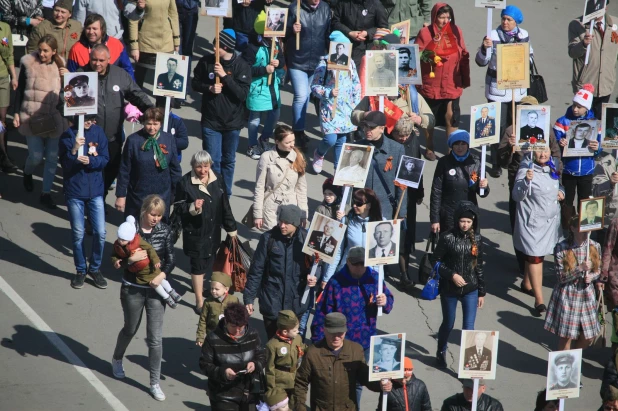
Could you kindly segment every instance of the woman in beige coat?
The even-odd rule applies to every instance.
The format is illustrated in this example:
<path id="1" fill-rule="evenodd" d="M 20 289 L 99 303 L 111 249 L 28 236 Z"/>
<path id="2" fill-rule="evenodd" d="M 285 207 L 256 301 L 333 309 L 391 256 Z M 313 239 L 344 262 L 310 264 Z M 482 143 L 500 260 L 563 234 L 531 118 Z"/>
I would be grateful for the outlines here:
<path id="1" fill-rule="evenodd" d="M 307 186 L 305 175 L 306 161 L 301 151 L 295 148 L 295 136 L 291 127 L 282 124 L 276 127 L 274 135 L 276 144 L 273 149 L 265 152 L 261 155 L 257 168 L 256 184 L 253 204 L 255 227 L 264 231 L 269 230 L 277 225 L 277 210 L 280 205 L 295 204 L 305 212 L 302 226 L 306 226 L 306 219 L 308 211 Z"/>

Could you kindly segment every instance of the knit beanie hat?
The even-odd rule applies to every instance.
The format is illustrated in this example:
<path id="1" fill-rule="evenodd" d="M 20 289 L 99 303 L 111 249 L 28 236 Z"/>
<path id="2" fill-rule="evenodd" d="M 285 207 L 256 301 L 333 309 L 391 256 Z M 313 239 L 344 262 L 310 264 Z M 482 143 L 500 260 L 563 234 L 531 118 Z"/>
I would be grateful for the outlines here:
<path id="1" fill-rule="evenodd" d="M 291 204 L 287 204 L 279 207 L 279 216 L 278 220 L 290 224 L 294 225 L 296 227 L 300 226 L 301 220 L 303 216 L 303 212 L 298 206 Z"/>
<path id="2" fill-rule="evenodd" d="M 459 141 L 463 141 L 469 145 L 470 143 L 470 136 L 468 132 L 462 129 L 458 129 L 452 133 L 451 134 L 448 138 L 447 143 L 449 148 L 452 148 L 453 144 Z"/>
<path id="3" fill-rule="evenodd" d="M 214 271 L 211 277 L 211 281 L 219 282 L 220 283 L 224 286 L 229 288 L 232 285 L 231 276 L 225 273 L 217 271 Z"/>
<path id="4" fill-rule="evenodd" d="M 501 17 L 508 16 L 510 16 L 518 25 L 522 23 L 524 19 L 524 18 L 523 14 L 519 8 L 513 5 L 508 5 L 501 13 Z"/>
<path id="5" fill-rule="evenodd" d="M 234 30 L 230 29 L 225 29 L 220 32 L 219 37 L 219 46 L 228 52 L 233 53 L 236 45 L 236 35 Z M 216 37 L 213 41 L 213 44 L 216 44 Z"/>
<path id="6" fill-rule="evenodd" d="M 584 84 L 580 90 L 576 93 L 573 99 L 573 102 L 577 103 L 589 110 L 591 109 L 592 101 L 593 100 L 594 86 L 591 84 Z"/>
<path id="7" fill-rule="evenodd" d="M 268 391 L 265 396 L 266 401 L 271 411 L 278 410 L 284 408 L 288 405 L 289 400 L 287 394 L 285 390 L 277 388 Z"/>
<path id="8" fill-rule="evenodd" d="M 262 10 L 258 15 L 254 23 L 254 29 L 257 34 L 262 35 L 263 35 L 265 30 L 266 14 L 264 10 Z"/>
<path id="9" fill-rule="evenodd" d="M 324 182 L 322 186 L 322 191 L 323 193 L 326 189 L 332 191 L 339 199 L 341 196 L 341 189 L 339 186 L 335 186 L 333 183 L 333 178 L 329 178 L 324 181 Z"/>
<path id="10" fill-rule="evenodd" d="M 54 4 L 54 8 L 57 7 L 68 10 L 72 15 L 73 9 L 73 1 L 71 0 L 59 0 Z"/>
<path id="11" fill-rule="evenodd" d="M 413 362 L 411 358 L 407 357 L 405 357 L 404 360 L 404 369 L 412 369 L 413 367 Z"/>
<path id="12" fill-rule="evenodd" d="M 341 31 L 335 30 L 330 34 L 329 39 L 331 42 L 342 43 L 350 43 L 350 41 L 348 37 L 344 35 Z"/>
<path id="13" fill-rule="evenodd" d="M 279 330 L 289 330 L 294 328 L 299 322 L 298 318 L 293 311 L 289 310 L 283 310 L 278 313 L 277 322 L 277 326 Z"/>
<path id="14" fill-rule="evenodd" d="M 126 219 L 126 221 L 119 226 L 117 235 L 118 239 L 128 241 L 132 241 L 135 236 L 137 231 L 135 223 L 136 219 L 130 215 Z"/>

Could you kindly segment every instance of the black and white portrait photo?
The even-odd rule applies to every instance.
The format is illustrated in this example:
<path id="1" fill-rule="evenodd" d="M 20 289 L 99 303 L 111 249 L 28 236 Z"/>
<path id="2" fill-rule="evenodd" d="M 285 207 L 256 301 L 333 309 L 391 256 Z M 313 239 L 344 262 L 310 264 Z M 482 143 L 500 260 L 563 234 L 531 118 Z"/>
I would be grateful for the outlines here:
<path id="1" fill-rule="evenodd" d="M 351 53 L 352 44 L 350 43 L 331 42 L 329 47 L 328 70 L 348 70 L 350 65 L 351 57 L 350 59 Z"/>
<path id="2" fill-rule="evenodd" d="M 372 266 L 380 264 L 394 264 L 398 262 L 400 232 L 399 225 L 402 222 L 398 220 L 387 220 L 367 223 L 366 236 L 365 266 Z"/>
<path id="3" fill-rule="evenodd" d="M 227 17 L 232 18 L 232 9 L 231 5 L 230 0 L 204 0 L 206 13 L 208 16 L 221 17 Z"/>
<path id="4" fill-rule="evenodd" d="M 370 356 L 369 360 L 370 368 L 370 381 L 374 381 L 383 378 L 402 378 L 404 369 L 403 364 L 403 360 L 405 356 L 405 334 L 388 334 L 386 335 L 372 336 L 370 343 Z"/>
<path id="5" fill-rule="evenodd" d="M 549 353 L 546 389 L 547 389 L 546 399 L 550 400 L 560 398 L 579 398 L 581 365 L 582 359 L 582 349 L 574 349 L 572 350 L 554 351 Z"/>
<path id="6" fill-rule="evenodd" d="M 399 75 L 398 64 L 398 54 L 397 50 L 374 50 L 370 51 L 366 51 L 367 68 L 366 79 L 366 95 L 371 96 L 381 95 L 394 96 L 398 95 L 398 79 Z"/>
<path id="7" fill-rule="evenodd" d="M 284 37 L 287 23 L 288 8 L 282 8 L 266 7 L 266 21 L 265 26 L 264 37 Z"/>
<path id="8" fill-rule="evenodd" d="M 334 262 L 334 256 L 343 239 L 347 225 L 319 213 L 315 213 L 312 220 L 303 248 L 303 252 L 310 255 L 314 255 L 318 253 L 320 259 L 328 264 Z"/>
<path id="9" fill-rule="evenodd" d="M 98 109 L 97 105 L 98 95 L 98 80 L 97 73 L 89 72 L 80 72 L 78 73 L 68 73 L 64 75 L 64 115 L 67 116 L 86 114 L 97 114 Z"/>
<path id="10" fill-rule="evenodd" d="M 459 378 L 474 378 L 495 379 L 495 375 L 497 360 L 497 353 L 499 336 L 499 332 L 495 331 L 463 330 L 460 349 Z"/>
<path id="11" fill-rule="evenodd" d="M 516 123 L 516 150 L 527 149 L 531 148 L 538 149 L 548 145 L 550 132 L 550 106 L 533 105 L 529 106 L 517 106 Z"/>
<path id="12" fill-rule="evenodd" d="M 579 218 L 580 218 L 579 225 L 579 232 L 586 232 L 600 230 L 603 228 L 605 197 L 597 197 L 580 200 Z"/>
<path id="13" fill-rule="evenodd" d="M 610 104 L 602 104 L 602 114 L 601 146 L 605 149 L 614 149 L 618 148 L 618 104 L 612 103 Z"/>
<path id="14" fill-rule="evenodd" d="M 167 53 L 157 53 L 157 58 L 155 68 L 155 76 L 156 82 L 153 88 L 153 95 L 178 98 L 182 99 L 186 99 L 186 90 L 189 66 L 189 57 L 180 55 Z"/>
<path id="15" fill-rule="evenodd" d="M 584 14 L 582 20 L 584 24 L 587 22 L 597 18 L 605 14 L 606 0 L 585 0 L 585 7 Z"/>
<path id="16" fill-rule="evenodd" d="M 424 160 L 404 155 L 401 160 L 399 164 L 399 169 L 396 178 L 398 182 L 412 188 L 418 188 L 420 183 L 421 178 L 424 168 L 425 164 Z"/>
<path id="17" fill-rule="evenodd" d="M 334 185 L 349 185 L 360 188 L 364 187 L 367 177 L 370 163 L 373 153 L 374 147 L 361 145 L 351 144 L 343 144 L 343 146 L 334 179 Z"/>
<path id="18" fill-rule="evenodd" d="M 584 156 L 593 156 L 595 152 L 588 147 L 591 140 L 596 140 L 598 135 L 597 122 L 596 120 L 578 120 L 576 121 L 571 121 L 570 125 L 565 137 L 568 141 L 567 145 L 563 149 L 563 157 Z"/>
<path id="19" fill-rule="evenodd" d="M 420 56 L 419 49 L 417 44 L 396 44 L 388 46 L 390 50 L 399 50 L 397 69 L 398 67 L 398 83 L 403 85 L 410 84 L 418 85 L 422 84 L 422 79 L 420 75 Z"/>

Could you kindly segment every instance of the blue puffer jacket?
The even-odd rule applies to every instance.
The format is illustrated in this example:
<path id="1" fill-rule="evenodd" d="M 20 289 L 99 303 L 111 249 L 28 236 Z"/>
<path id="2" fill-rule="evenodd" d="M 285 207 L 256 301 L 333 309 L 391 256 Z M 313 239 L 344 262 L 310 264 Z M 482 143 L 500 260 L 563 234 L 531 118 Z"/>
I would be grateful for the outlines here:
<path id="1" fill-rule="evenodd" d="M 288 17 L 285 40 L 286 59 L 288 69 L 293 69 L 313 72 L 319 64 L 321 57 L 327 53 L 328 38 L 330 33 L 331 15 L 331 11 L 330 7 L 326 1 L 320 1 L 318 5 L 315 9 L 307 5 L 305 1 L 301 1 L 301 8 L 300 21 L 302 28 L 300 34 L 300 43 L 302 46 L 299 51 L 296 48 L 296 36 L 293 30 L 293 25 L 296 21 L 297 11 L 297 1 L 292 1 L 289 7 Z"/>
<path id="2" fill-rule="evenodd" d="M 280 84 L 285 73 L 281 50 L 281 43 L 277 42 L 275 53 L 275 59 L 279 61 L 279 65 L 273 74 L 271 83 L 269 86 L 268 81 L 269 75 L 266 70 L 266 67 L 270 61 L 270 48 L 263 43 L 255 44 L 249 44 L 243 53 L 242 57 L 252 66 L 251 71 L 252 79 L 248 95 L 246 101 L 247 108 L 251 111 L 270 111 L 280 107 Z M 271 39 L 265 39 L 270 43 Z"/>
<path id="3" fill-rule="evenodd" d="M 59 150 L 58 154 L 63 171 L 63 186 L 66 199 L 75 199 L 88 200 L 104 195 L 104 185 L 103 170 L 109 161 L 108 146 L 108 140 L 102 128 L 94 124 L 89 129 L 85 130 L 85 139 L 84 154 L 89 156 L 89 164 L 85 165 L 77 160 L 77 155 L 72 155 L 72 150 L 78 129 L 75 127 L 68 128 L 61 136 L 59 142 Z M 88 149 L 91 143 L 95 146 L 97 155 L 88 155 Z"/>
<path id="4" fill-rule="evenodd" d="M 599 143 L 599 148 L 595 151 L 593 156 L 577 157 L 562 157 L 563 167 L 563 172 L 573 176 L 584 176 L 593 174 L 595 167 L 595 160 L 602 151 L 600 144 Z M 571 105 L 567 110 L 565 116 L 559 118 L 556 122 L 553 128 L 557 142 L 560 143 L 561 138 L 565 138 L 570 126 L 571 121 L 582 120 L 592 120 L 596 118 L 593 111 L 589 109 L 585 116 L 579 118 L 574 116 Z M 600 131 L 597 136 L 597 141 L 601 141 Z"/>

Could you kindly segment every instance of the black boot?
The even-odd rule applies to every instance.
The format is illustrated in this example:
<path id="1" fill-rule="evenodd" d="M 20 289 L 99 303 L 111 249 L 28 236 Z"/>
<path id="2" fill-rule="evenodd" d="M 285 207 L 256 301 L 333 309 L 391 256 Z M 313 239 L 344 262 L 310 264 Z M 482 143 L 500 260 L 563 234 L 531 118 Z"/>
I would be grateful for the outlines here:
<path id="1" fill-rule="evenodd" d="M 2 154 L 4 155 L 0 155 L 0 167 L 4 173 L 15 173 L 18 169 L 18 167 L 12 163 L 8 155 Z"/>
<path id="2" fill-rule="evenodd" d="M 53 210 L 57 208 L 57 207 L 55 203 L 52 198 L 50 193 L 42 193 L 40 197 L 40 202 L 41 204 L 46 206 L 48 209 Z"/>
<path id="3" fill-rule="evenodd" d="M 305 132 L 301 130 L 302 131 L 294 131 L 295 139 L 295 146 L 302 150 L 304 150 L 307 148 L 308 138 L 305 133 Z"/>
<path id="4" fill-rule="evenodd" d="M 32 192 L 34 188 L 33 183 L 33 176 L 31 175 L 24 174 L 23 178 L 23 182 L 25 190 L 28 192 Z"/>
<path id="5" fill-rule="evenodd" d="M 446 352 L 438 352 L 436 355 L 437 365 L 442 368 L 446 368 L 447 366 L 446 360 L 445 355 L 446 357 Z"/>

